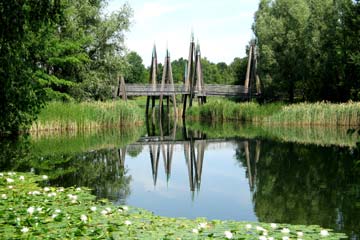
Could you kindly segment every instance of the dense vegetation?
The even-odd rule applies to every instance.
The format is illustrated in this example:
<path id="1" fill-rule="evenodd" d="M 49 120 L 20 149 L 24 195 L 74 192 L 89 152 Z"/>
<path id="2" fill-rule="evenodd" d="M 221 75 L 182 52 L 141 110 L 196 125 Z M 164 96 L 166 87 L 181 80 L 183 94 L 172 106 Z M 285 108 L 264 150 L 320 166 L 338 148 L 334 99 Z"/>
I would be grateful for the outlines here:
<path id="1" fill-rule="evenodd" d="M 291 102 L 296 99 L 313 101 L 322 100 L 339 101 L 360 100 L 360 0 L 301 0 L 297 1 L 287 0 L 261 0 L 258 11 L 255 16 L 254 30 L 258 47 L 258 68 L 260 76 L 264 83 L 266 92 L 271 97 L 277 96 L 282 97 L 286 96 Z"/>

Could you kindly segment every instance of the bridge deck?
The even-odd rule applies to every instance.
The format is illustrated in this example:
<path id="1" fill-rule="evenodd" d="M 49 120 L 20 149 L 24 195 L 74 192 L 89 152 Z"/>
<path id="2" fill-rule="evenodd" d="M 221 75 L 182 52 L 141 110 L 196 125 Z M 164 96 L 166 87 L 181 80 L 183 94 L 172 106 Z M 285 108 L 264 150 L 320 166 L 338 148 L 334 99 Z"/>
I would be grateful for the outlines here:
<path id="1" fill-rule="evenodd" d="M 172 94 L 179 95 L 190 94 L 189 86 L 182 84 L 163 84 L 165 85 L 157 84 L 156 85 L 150 84 L 126 84 L 125 86 L 126 96 L 161 96 L 159 95 L 167 96 L 174 95 Z M 204 88 L 199 88 L 195 87 L 194 94 L 196 96 L 236 96 L 243 95 L 247 94 L 247 90 L 244 86 L 240 85 L 225 85 L 209 84 L 205 84 Z"/>

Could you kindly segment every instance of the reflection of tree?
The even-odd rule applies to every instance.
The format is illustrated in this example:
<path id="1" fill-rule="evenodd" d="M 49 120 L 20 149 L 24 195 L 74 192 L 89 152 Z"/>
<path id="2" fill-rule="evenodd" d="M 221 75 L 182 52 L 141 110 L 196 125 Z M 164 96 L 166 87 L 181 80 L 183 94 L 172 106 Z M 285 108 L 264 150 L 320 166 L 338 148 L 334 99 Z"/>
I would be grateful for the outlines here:
<path id="1" fill-rule="evenodd" d="M 251 170 L 251 177 L 256 179 L 253 196 L 255 211 L 260 221 L 269 222 L 282 222 L 298 224 L 319 224 L 323 226 L 348 231 L 348 229 L 360 229 L 360 209 L 356 207 L 355 202 L 359 200 L 359 191 L 357 197 L 351 189 L 360 186 L 360 182 L 353 176 L 353 160 L 352 151 L 346 148 L 334 147 L 328 148 L 309 145 L 299 145 L 291 143 L 282 143 L 265 141 L 261 142 L 261 152 L 259 161 L 255 163 L 253 156 L 255 156 L 256 142 L 250 140 Z M 235 156 L 249 172 L 244 151 L 240 146 Z"/>
<path id="2" fill-rule="evenodd" d="M 123 160 L 117 149 L 106 149 L 91 151 L 80 153 L 61 153 L 42 155 L 38 155 L 31 151 L 31 143 L 25 138 L 14 140 L 4 140 L 0 141 L 0 171 L 14 170 L 15 171 L 28 171 L 32 169 L 39 174 L 45 174 L 50 177 L 52 184 L 63 186 L 83 186 L 92 188 L 96 196 L 118 201 L 124 202 L 130 193 L 130 186 L 131 176 L 128 176 L 123 164 Z"/>

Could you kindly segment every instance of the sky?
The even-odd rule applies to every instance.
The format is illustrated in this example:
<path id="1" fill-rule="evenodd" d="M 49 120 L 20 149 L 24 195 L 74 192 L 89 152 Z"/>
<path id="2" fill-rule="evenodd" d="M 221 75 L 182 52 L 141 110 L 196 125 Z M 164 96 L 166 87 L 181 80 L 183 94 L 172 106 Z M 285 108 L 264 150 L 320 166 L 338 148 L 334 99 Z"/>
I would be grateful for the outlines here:
<path id="1" fill-rule="evenodd" d="M 259 0 L 152 0 L 130 0 L 128 1 L 134 12 L 130 32 L 126 33 L 126 45 L 130 51 L 136 51 L 142 58 L 145 66 L 150 65 L 151 59 L 152 48 L 155 42 L 157 50 L 158 62 L 164 62 L 166 48 L 168 47 L 172 61 L 181 57 L 187 59 L 188 55 L 191 32 L 194 32 L 195 41 L 200 43 L 202 56 L 215 63 L 222 62 L 230 64 L 235 57 L 245 57 L 245 48 L 249 41 L 254 36 L 251 28 L 255 12 L 258 6 Z M 115 11 L 121 7 L 125 1 L 121 0 L 109 0 L 108 11 Z"/>

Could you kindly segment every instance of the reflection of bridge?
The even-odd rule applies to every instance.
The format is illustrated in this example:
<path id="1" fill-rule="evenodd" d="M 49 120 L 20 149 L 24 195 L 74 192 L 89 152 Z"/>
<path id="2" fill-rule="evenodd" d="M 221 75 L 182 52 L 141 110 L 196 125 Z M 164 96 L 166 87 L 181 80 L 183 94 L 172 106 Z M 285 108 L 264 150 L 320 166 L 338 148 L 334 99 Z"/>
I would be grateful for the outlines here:
<path id="1" fill-rule="evenodd" d="M 206 135 L 200 132 L 186 129 L 184 124 L 180 139 L 176 133 L 177 127 L 175 121 L 173 127 L 168 129 L 169 135 L 164 135 L 164 129 L 161 128 L 161 120 L 160 123 L 160 130 L 161 134 L 158 136 L 149 136 L 149 135 L 155 134 L 148 126 L 148 136 L 140 138 L 137 142 L 129 145 L 118 150 L 119 158 L 122 166 L 124 167 L 126 151 L 131 148 L 136 148 L 140 146 L 148 146 L 148 149 L 151 163 L 153 182 L 155 186 L 157 182 L 159 163 L 162 156 L 167 181 L 169 181 L 171 174 L 171 168 L 175 146 L 183 146 L 184 156 L 188 171 L 190 192 L 200 191 L 202 171 L 203 167 L 205 152 L 209 145 L 222 144 L 229 141 L 225 139 L 207 139 Z M 260 156 L 260 141 L 256 141 L 255 152 L 251 151 L 250 140 L 244 140 L 242 141 L 236 142 L 238 149 L 242 152 L 246 162 L 247 176 L 249 180 L 250 189 L 253 190 L 255 185 L 256 177 L 256 169 L 255 165 L 258 161 Z"/>
<path id="2" fill-rule="evenodd" d="M 187 99 L 189 99 L 189 107 L 191 107 L 194 98 L 198 99 L 199 104 L 206 103 L 206 96 L 236 96 L 246 100 L 252 97 L 261 95 L 260 79 L 256 73 L 256 67 L 257 63 L 254 43 L 250 44 L 248 63 L 245 81 L 245 85 L 228 85 L 204 84 L 201 60 L 200 44 L 195 45 L 193 35 L 190 45 L 188 61 L 185 70 L 185 76 L 183 84 L 174 84 L 172 69 L 169 52 L 167 50 L 162 75 L 161 82 L 157 82 L 158 70 L 157 57 L 155 45 L 153 51 L 150 72 L 149 84 L 125 84 L 123 77 L 119 78 L 117 96 L 121 96 L 123 99 L 127 99 L 127 96 L 147 96 L 146 111 L 147 116 L 149 112 L 150 99 L 152 103 L 152 112 L 154 114 L 155 100 L 159 98 L 160 116 L 163 109 L 163 100 L 166 99 L 169 113 L 169 104 L 171 99 L 173 104 L 175 118 L 177 114 L 176 95 L 182 95 L 182 101 L 183 107 L 182 112 L 184 118 L 187 105 Z M 251 87 L 255 83 L 256 88 Z"/>

